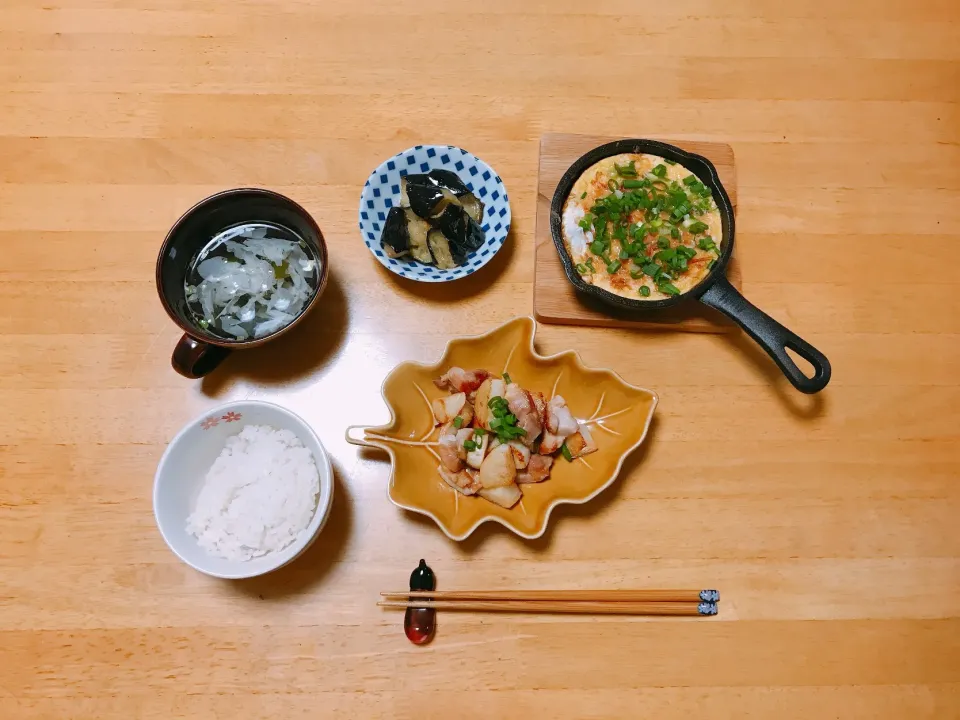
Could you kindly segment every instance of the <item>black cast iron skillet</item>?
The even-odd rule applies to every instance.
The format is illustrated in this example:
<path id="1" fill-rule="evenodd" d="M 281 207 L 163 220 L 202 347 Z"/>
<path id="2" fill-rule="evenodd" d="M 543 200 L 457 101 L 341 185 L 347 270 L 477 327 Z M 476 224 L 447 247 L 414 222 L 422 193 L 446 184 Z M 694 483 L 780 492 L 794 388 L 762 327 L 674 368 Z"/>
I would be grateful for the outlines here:
<path id="1" fill-rule="evenodd" d="M 821 352 L 746 300 L 726 278 L 725 271 L 733 251 L 735 235 L 735 221 L 732 205 L 713 164 L 703 157 L 662 142 L 640 139 L 626 139 L 605 144 L 592 150 L 577 160 L 562 177 L 552 199 L 550 221 L 551 233 L 568 279 L 579 291 L 612 305 L 649 315 L 696 299 L 728 316 L 747 332 L 772 358 L 795 387 L 803 393 L 814 393 L 823 389 L 831 378 L 831 365 Z M 721 217 L 723 236 L 718 260 L 705 278 L 691 290 L 671 298 L 648 301 L 623 297 L 584 282 L 566 248 L 562 233 L 562 217 L 563 207 L 576 180 L 591 166 L 604 158 L 622 153 L 651 154 L 666 158 L 686 167 L 711 189 Z M 788 348 L 811 363 L 815 371 L 812 377 L 805 375 L 786 351 Z"/>

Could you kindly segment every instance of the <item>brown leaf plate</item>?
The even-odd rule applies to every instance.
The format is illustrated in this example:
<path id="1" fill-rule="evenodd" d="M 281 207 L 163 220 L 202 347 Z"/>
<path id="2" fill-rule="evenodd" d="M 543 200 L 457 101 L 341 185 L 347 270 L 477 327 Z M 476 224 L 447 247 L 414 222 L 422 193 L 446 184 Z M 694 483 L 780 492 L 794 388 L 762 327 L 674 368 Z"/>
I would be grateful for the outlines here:
<path id="1" fill-rule="evenodd" d="M 611 370 L 587 368 L 573 350 L 550 356 L 539 355 L 534 348 L 535 320 L 521 316 L 481 336 L 458 338 L 449 342 L 441 360 L 433 365 L 402 362 L 385 379 L 381 393 L 392 417 L 389 423 L 378 427 L 352 426 L 345 431 L 348 443 L 383 449 L 391 457 L 392 471 L 387 497 L 400 508 L 430 516 L 451 540 L 464 540 L 483 522 L 496 522 L 528 540 L 544 534 L 552 510 L 562 503 L 579 504 L 588 502 L 614 482 L 627 456 L 645 440 L 658 400 L 655 392 L 628 384 Z M 437 436 L 430 401 L 445 394 L 432 382 L 452 366 L 509 373 L 512 379 L 527 389 L 539 391 L 549 398 L 560 393 L 576 417 L 590 426 L 598 451 L 569 463 L 559 456 L 548 481 L 522 486 L 523 498 L 509 510 L 476 496 L 462 496 L 444 483 L 437 472 L 438 458 L 432 445 Z"/>

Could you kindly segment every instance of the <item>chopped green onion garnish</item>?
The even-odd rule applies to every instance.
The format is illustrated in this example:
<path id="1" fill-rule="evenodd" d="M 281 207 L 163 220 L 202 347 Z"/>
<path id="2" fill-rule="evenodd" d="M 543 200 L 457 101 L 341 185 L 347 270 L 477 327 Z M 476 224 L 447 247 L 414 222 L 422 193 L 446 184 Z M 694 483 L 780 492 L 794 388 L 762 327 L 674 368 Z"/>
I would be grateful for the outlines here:
<path id="1" fill-rule="evenodd" d="M 458 416 L 454 418 L 453 423 L 454 427 L 458 429 L 462 428 L 463 422 L 463 418 L 459 416 Z"/>
<path id="2" fill-rule="evenodd" d="M 675 165 L 678 164 L 674 161 L 667 159 L 665 159 L 664 162 L 669 165 Z"/>
<path id="3" fill-rule="evenodd" d="M 512 381 L 509 374 L 505 372 L 503 374 L 503 379 L 506 384 L 510 384 L 513 382 Z"/>
<path id="4" fill-rule="evenodd" d="M 666 166 L 662 164 L 659 164 L 652 169 L 652 173 L 659 178 L 664 178 L 667 172 Z"/>
<path id="5" fill-rule="evenodd" d="M 600 255 L 604 253 L 606 249 L 606 245 L 602 242 L 598 240 L 594 240 L 590 246 L 590 250 L 596 255 Z"/>
<path id="6" fill-rule="evenodd" d="M 635 279 L 639 279 L 644 276 L 642 270 L 639 270 L 635 269 L 630 271 L 630 274 L 631 278 Z"/>
<path id="7" fill-rule="evenodd" d="M 477 449 L 477 445 L 474 441 L 470 440 L 466 440 L 463 444 L 464 448 L 469 451 L 473 451 Z"/>
<path id="8" fill-rule="evenodd" d="M 561 452 L 563 456 L 568 462 L 572 462 L 574 458 L 570 450 L 565 443 L 561 447 Z"/>
<path id="9" fill-rule="evenodd" d="M 630 161 L 625 165 L 621 167 L 614 164 L 615 170 L 619 175 L 623 176 L 627 176 L 636 177 L 637 173 L 633 161 Z"/>
<path id="10" fill-rule="evenodd" d="M 666 294 L 673 295 L 680 295 L 680 290 L 673 285 L 667 281 L 662 281 L 658 283 L 658 289 L 662 292 Z"/>
<path id="11" fill-rule="evenodd" d="M 585 199 L 587 196 L 587 192 L 583 192 L 581 196 L 581 199 Z"/>
<path id="12" fill-rule="evenodd" d="M 623 180 L 623 188 L 633 189 L 640 188 L 644 187 L 644 182 L 640 180 L 628 179 Z"/>
<path id="13" fill-rule="evenodd" d="M 607 272 L 610 274 L 614 274 L 618 271 L 621 266 L 621 262 L 618 260 L 611 262 L 607 265 Z"/>
<path id="14" fill-rule="evenodd" d="M 660 267 L 655 263 L 651 263 L 643 264 L 642 269 L 644 273 L 649 276 L 654 277 L 661 271 Z"/>
<path id="15" fill-rule="evenodd" d="M 716 264 L 717 261 L 715 260 L 711 260 L 708 264 L 708 269 L 712 269 Z"/>
<path id="16" fill-rule="evenodd" d="M 709 226 L 701 221 L 695 221 L 689 225 L 688 230 L 691 234 L 696 234 L 706 232 L 709 228 Z"/>
<path id="17" fill-rule="evenodd" d="M 588 273 L 588 269 L 586 265 L 582 263 L 579 263 L 575 265 L 577 272 L 581 274 L 581 275 L 586 274 Z"/>
<path id="18" fill-rule="evenodd" d="M 649 297 L 651 293 L 651 291 L 649 287 L 645 285 L 641 287 L 640 286 L 639 292 L 641 296 L 645 297 Z"/>
<path id="19" fill-rule="evenodd" d="M 480 427 L 478 427 L 474 429 L 474 434 L 481 437 L 486 434 L 486 430 Z M 507 377 L 506 373 L 505 375 L 505 379 Z"/>
<path id="20" fill-rule="evenodd" d="M 681 235 L 680 230 L 676 227 L 675 226 L 670 229 L 670 233 L 671 237 L 675 239 L 679 239 Z"/>
<path id="21" fill-rule="evenodd" d="M 690 175 L 682 179 L 683 184 L 689 187 L 697 184 L 699 179 L 694 175 Z"/>
<path id="22" fill-rule="evenodd" d="M 587 268 L 591 273 L 595 273 L 595 268 L 592 262 L 592 259 L 588 258 L 588 259 L 586 263 Z"/>
<path id="23" fill-rule="evenodd" d="M 716 246 L 714 242 L 710 236 L 706 236 L 699 239 L 697 244 L 700 249 L 705 251 L 709 251 L 716 250 Z"/>
<path id="24" fill-rule="evenodd" d="M 657 242 L 658 246 L 662 249 L 667 249 L 671 246 L 669 240 L 664 237 L 660 237 Z"/>
<path id="25" fill-rule="evenodd" d="M 620 261 L 626 260 L 630 258 L 630 253 L 625 247 L 620 250 L 618 257 Z"/>
<path id="26" fill-rule="evenodd" d="M 612 179 L 607 182 L 609 190 L 615 191 L 619 189 L 619 187 L 616 181 Z"/>

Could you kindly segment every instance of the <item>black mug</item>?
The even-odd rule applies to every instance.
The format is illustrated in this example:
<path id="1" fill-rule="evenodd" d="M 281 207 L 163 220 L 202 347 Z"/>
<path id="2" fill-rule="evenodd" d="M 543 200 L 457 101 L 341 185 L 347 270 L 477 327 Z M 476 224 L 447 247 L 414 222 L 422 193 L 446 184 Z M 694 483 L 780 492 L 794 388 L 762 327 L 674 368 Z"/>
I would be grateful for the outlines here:
<path id="1" fill-rule="evenodd" d="M 328 258 L 324 238 L 317 224 L 305 209 L 285 196 L 268 190 L 246 188 L 223 191 L 203 200 L 186 212 L 174 225 L 166 236 L 157 259 L 156 280 L 159 298 L 168 315 L 184 332 L 173 352 L 172 365 L 177 372 L 188 378 L 200 378 L 215 369 L 232 350 L 255 347 L 275 338 L 291 329 L 310 311 L 322 293 L 328 278 Z M 318 264 L 318 280 L 311 296 L 295 319 L 280 329 L 263 337 L 244 340 L 225 339 L 210 332 L 198 324 L 187 306 L 185 280 L 191 262 L 217 234 L 230 227 L 248 223 L 268 223 L 288 228 L 307 244 Z"/>

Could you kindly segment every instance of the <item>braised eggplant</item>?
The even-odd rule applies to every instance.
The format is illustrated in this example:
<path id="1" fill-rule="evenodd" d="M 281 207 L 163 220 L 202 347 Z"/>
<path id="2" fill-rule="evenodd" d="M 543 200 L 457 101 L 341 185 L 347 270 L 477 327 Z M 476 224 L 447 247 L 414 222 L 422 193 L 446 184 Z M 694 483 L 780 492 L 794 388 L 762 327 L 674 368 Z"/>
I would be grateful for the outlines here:
<path id="1" fill-rule="evenodd" d="M 482 247 L 485 239 L 481 223 L 484 205 L 456 174 L 447 170 L 435 169 L 426 174 L 409 174 L 402 177 L 400 206 L 391 209 L 385 222 L 381 240 L 387 256 L 395 258 L 407 255 L 420 262 L 434 264 L 441 269 L 450 269 L 465 263 L 468 255 Z"/>
<path id="2" fill-rule="evenodd" d="M 437 186 L 448 190 L 458 197 L 470 194 L 470 190 L 460 179 L 454 172 L 444 169 L 431 169 L 427 175 Z"/>
<path id="3" fill-rule="evenodd" d="M 467 213 L 476 223 L 481 224 L 485 205 L 473 194 L 471 193 L 457 198 Z"/>
<path id="4" fill-rule="evenodd" d="M 420 218 L 429 219 L 444 196 L 443 189 L 438 186 L 426 175 L 409 175 L 402 178 L 401 183 L 401 204 L 407 204 Z"/>
<path id="5" fill-rule="evenodd" d="M 430 229 L 428 236 L 429 246 L 437 267 L 440 269 L 451 269 L 460 265 L 466 261 L 467 254 L 462 247 L 451 241 L 438 229 Z"/>
<path id="6" fill-rule="evenodd" d="M 469 188 L 454 172 L 443 169 L 432 169 L 428 175 L 438 186 L 452 193 L 474 221 L 480 224 L 483 213 L 484 205 Z"/>
<path id="7" fill-rule="evenodd" d="M 402 207 L 392 207 L 389 212 L 383 227 L 381 239 L 385 253 L 392 258 L 398 258 L 410 254 L 410 238 L 406 213 Z"/>
<path id="8" fill-rule="evenodd" d="M 460 245 L 468 252 L 476 251 L 482 246 L 485 240 L 483 229 L 465 210 L 461 205 L 448 204 L 439 216 L 432 219 L 433 225 L 442 231 L 445 236 L 453 243 Z"/>
<path id="9" fill-rule="evenodd" d="M 428 237 L 430 230 L 430 224 L 415 214 L 410 207 L 403 210 L 407 220 L 407 225 L 409 237 L 410 253 L 413 258 L 418 261 L 429 264 L 433 262 L 433 258 L 429 248 Z"/>

